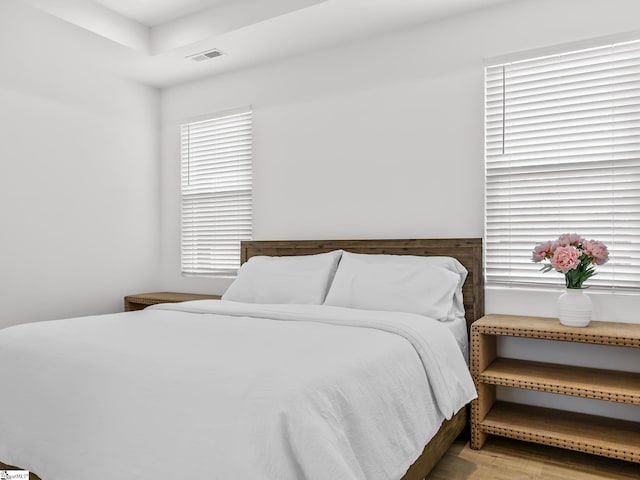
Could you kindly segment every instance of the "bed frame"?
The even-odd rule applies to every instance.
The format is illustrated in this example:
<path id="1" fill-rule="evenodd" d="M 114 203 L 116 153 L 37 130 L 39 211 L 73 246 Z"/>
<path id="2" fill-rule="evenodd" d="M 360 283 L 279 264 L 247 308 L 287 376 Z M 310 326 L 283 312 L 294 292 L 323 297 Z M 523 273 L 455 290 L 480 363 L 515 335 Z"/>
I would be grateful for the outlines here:
<path id="1" fill-rule="evenodd" d="M 405 240 L 327 240 L 317 241 L 313 240 L 293 241 L 244 241 L 241 246 L 241 258 L 242 264 L 255 255 L 280 256 L 317 254 L 339 249 L 357 253 L 429 256 L 452 256 L 463 264 L 469 273 L 463 288 L 465 310 L 468 330 L 473 322 L 484 315 L 484 293 L 482 263 L 482 238 L 469 239 L 427 239 Z M 436 434 L 425 447 L 423 451 L 400 480 L 423 480 L 445 453 L 456 438 L 463 430 L 467 422 L 467 408 L 464 407 L 449 420 L 445 420 Z M 17 469 L 0 462 L 0 470 Z M 30 473 L 29 480 L 41 480 L 37 475 Z"/>
<path id="2" fill-rule="evenodd" d="M 250 258 L 257 255 L 280 256 L 317 254 L 339 249 L 355 253 L 430 256 L 451 256 L 461 262 L 469 272 L 463 288 L 465 312 L 468 331 L 473 322 L 484 315 L 484 284 L 482 266 L 482 238 L 470 238 L 468 239 L 426 239 L 404 240 L 339 240 L 265 241 L 246 241 L 241 243 L 241 263 L 245 262 Z M 423 451 L 400 480 L 423 480 L 442 457 L 467 424 L 468 408 L 464 407 L 449 420 L 445 420 L 436 434 L 425 447 Z"/>

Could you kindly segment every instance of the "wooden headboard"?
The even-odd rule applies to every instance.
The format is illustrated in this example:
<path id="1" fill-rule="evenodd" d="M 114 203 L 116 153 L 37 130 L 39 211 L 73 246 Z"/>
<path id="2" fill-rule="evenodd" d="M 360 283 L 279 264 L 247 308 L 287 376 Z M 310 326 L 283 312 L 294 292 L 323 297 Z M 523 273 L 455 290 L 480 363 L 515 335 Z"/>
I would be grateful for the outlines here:
<path id="1" fill-rule="evenodd" d="M 305 255 L 321 253 L 339 249 L 355 253 L 430 256 L 452 256 L 462 263 L 469 272 L 463 290 L 467 326 L 484 315 L 484 289 L 482 265 L 482 239 L 476 238 L 462 239 L 424 239 L 402 240 L 312 240 L 290 241 L 242 241 L 241 246 L 241 263 L 245 262 L 250 258 L 257 255 L 274 256 Z"/>

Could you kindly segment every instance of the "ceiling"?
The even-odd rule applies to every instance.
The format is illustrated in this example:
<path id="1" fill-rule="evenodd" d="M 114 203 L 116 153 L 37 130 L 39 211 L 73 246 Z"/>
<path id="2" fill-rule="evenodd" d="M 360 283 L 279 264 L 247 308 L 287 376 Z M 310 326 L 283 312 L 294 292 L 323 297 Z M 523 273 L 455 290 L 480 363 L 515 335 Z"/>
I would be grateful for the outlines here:
<path id="1" fill-rule="evenodd" d="M 517 0 L 24 0 L 32 7 L 81 29 L 92 49 L 92 57 L 98 58 L 100 68 L 106 68 L 145 84 L 162 88 L 263 63 L 333 47 L 457 15 Z M 203 62 L 195 62 L 185 57 L 217 48 L 225 55 Z M 79 55 L 86 57 L 86 46 L 78 45 Z"/>
<path id="2" fill-rule="evenodd" d="M 168 22 L 229 0 L 95 0 L 96 2 L 125 17 L 127 17 L 147 27 L 151 27 Z"/>

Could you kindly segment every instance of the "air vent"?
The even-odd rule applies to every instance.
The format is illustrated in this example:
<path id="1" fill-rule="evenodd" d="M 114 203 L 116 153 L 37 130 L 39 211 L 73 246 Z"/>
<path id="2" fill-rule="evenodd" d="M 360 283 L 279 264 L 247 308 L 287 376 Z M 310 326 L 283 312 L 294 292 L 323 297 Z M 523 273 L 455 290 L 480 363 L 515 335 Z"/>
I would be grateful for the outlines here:
<path id="1" fill-rule="evenodd" d="M 214 50 L 210 50 L 185 57 L 186 58 L 194 60 L 192 61 L 200 62 L 221 56 L 224 54 L 216 49 L 212 49 Z"/>

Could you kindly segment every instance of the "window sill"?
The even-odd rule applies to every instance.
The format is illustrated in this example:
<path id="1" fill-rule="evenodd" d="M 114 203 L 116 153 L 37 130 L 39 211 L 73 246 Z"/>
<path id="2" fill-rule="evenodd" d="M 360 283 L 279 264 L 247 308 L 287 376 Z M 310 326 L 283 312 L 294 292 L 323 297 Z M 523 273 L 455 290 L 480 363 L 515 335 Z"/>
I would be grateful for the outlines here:
<path id="1" fill-rule="evenodd" d="M 506 292 L 538 292 L 545 293 L 554 292 L 558 294 L 563 292 L 565 287 L 558 285 L 518 285 L 495 284 L 491 285 L 485 285 L 485 291 Z M 625 296 L 640 297 L 640 290 L 636 289 L 609 288 L 597 287 L 592 287 L 586 286 L 586 291 L 589 295 L 608 296 Z"/>

